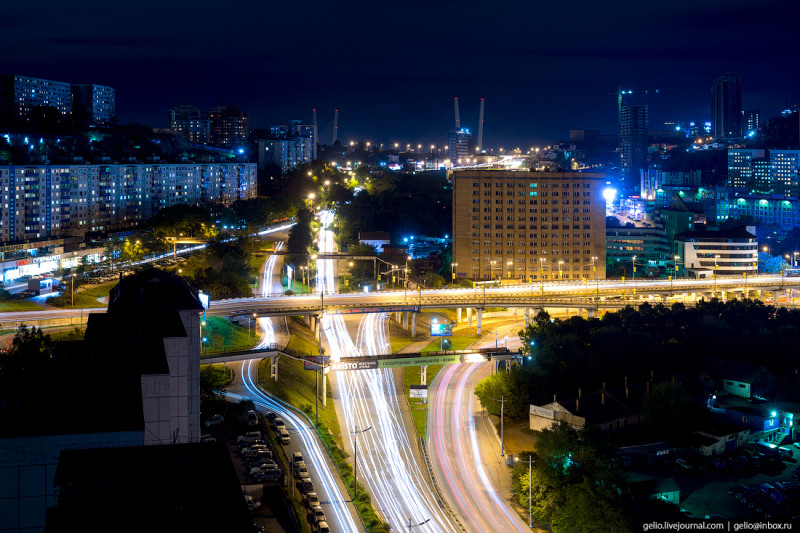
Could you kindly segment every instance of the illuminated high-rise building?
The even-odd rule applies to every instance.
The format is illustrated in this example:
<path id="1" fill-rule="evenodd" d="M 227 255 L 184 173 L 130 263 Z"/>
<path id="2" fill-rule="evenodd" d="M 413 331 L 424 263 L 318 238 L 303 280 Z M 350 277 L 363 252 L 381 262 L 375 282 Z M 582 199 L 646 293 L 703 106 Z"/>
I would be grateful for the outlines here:
<path id="1" fill-rule="evenodd" d="M 210 124 L 208 116 L 193 105 L 182 104 L 169 110 L 169 117 L 170 129 L 174 135 L 190 143 L 203 144 L 210 142 Z"/>
<path id="2" fill-rule="evenodd" d="M 243 144 L 250 132 L 249 123 L 249 118 L 247 114 L 234 105 L 222 105 L 214 108 L 210 111 L 208 115 L 210 123 L 210 141 L 212 145 L 226 147 L 232 147 Z"/>
<path id="3" fill-rule="evenodd" d="M 713 137 L 723 139 L 734 139 L 742 136 L 741 122 L 742 118 L 741 93 L 741 78 L 737 75 L 726 75 L 716 78 L 713 83 L 712 93 Z"/>
<path id="4" fill-rule="evenodd" d="M 631 175 L 638 175 L 639 171 L 647 167 L 648 125 L 648 105 L 623 105 L 620 109 L 619 138 L 621 151 L 621 159 L 620 164 L 622 172 Z"/>
<path id="5" fill-rule="evenodd" d="M 766 152 L 762 149 L 728 149 L 727 154 L 727 165 L 728 173 L 727 184 L 729 187 L 742 188 L 753 190 L 755 186 L 754 171 L 753 161 L 758 158 L 764 158 Z"/>
<path id="6" fill-rule="evenodd" d="M 72 110 L 72 88 L 69 83 L 42 79 L 19 75 L 2 75 L 0 79 L 0 104 L 4 121 L 24 122 L 30 119 L 32 111 L 36 108 L 42 106 L 49 106 L 54 108 L 63 115 L 69 115 Z"/>
<path id="7" fill-rule="evenodd" d="M 450 130 L 448 134 L 449 156 L 453 166 L 465 166 L 469 164 L 469 160 L 475 156 L 474 141 L 469 129 L 463 128 L 456 130 Z"/>
<path id="8" fill-rule="evenodd" d="M 760 124 L 760 110 L 756 109 L 752 109 L 750 110 L 746 110 L 742 112 L 743 118 L 743 135 L 747 137 L 752 137 L 757 134 Z"/>
<path id="9" fill-rule="evenodd" d="M 773 192 L 797 198 L 800 197 L 800 150 L 782 150 L 770 149 L 770 168 L 771 184 Z"/>

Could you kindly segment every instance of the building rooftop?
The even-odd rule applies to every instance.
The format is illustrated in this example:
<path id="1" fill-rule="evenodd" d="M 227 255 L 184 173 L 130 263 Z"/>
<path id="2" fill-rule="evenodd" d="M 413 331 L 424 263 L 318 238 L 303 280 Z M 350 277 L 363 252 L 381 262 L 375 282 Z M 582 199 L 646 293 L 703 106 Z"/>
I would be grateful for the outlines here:
<path id="1" fill-rule="evenodd" d="M 232 461 L 224 443 L 194 443 L 177 445 L 65 450 L 61 453 L 54 481 L 58 503 L 47 516 L 47 532 L 100 531 L 145 531 L 246 532 L 252 532 L 253 521 L 245 503 Z"/>
<path id="2" fill-rule="evenodd" d="M 632 494 L 636 497 L 647 497 L 653 494 L 660 493 L 675 492 L 679 492 L 680 488 L 673 478 L 658 478 L 656 479 L 652 479 L 630 482 L 628 485 Z"/>

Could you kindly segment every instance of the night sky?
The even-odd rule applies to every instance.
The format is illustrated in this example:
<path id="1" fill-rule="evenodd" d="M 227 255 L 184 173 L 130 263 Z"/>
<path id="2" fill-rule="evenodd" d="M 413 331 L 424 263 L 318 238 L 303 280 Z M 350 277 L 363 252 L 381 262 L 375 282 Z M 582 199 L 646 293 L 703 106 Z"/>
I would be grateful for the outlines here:
<path id="1" fill-rule="evenodd" d="M 0 15 L 0 71 L 71 82 L 91 82 L 116 87 L 119 121 L 167 127 L 167 109 L 184 101 L 206 109 L 221 102 L 237 104 L 250 114 L 253 129 L 298 119 L 311 122 L 311 109 L 317 107 L 321 142 L 330 142 L 334 107 L 340 110 L 340 140 L 362 139 L 378 143 L 443 143 L 453 122 L 452 97 L 460 97 L 462 125 L 477 130 L 478 98 L 486 98 L 486 146 L 525 148 L 568 137 L 570 129 L 598 129 L 605 133 L 616 133 L 616 87 L 662 90 L 662 94 L 650 98 L 651 130 L 661 130 L 665 121 L 710 120 L 710 89 L 713 78 L 728 72 L 742 75 L 743 109 L 760 108 L 763 120 L 800 101 L 800 75 L 797 32 L 800 9 L 796 0 L 679 0 L 665 2 L 574 0 L 570 2 L 478 2 L 470 0 L 421 0 L 414 2 L 183 1 L 44 0 L 36 2 L 4 2 Z"/>

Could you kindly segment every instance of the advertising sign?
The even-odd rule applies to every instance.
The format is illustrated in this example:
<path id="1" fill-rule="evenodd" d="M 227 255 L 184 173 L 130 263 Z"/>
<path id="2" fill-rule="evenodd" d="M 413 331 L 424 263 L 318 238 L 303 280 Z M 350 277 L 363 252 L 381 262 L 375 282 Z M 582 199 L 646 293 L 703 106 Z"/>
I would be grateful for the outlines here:
<path id="1" fill-rule="evenodd" d="M 210 297 L 209 294 L 200 292 L 202 293 L 198 293 L 198 298 L 201 304 L 204 309 L 208 309 L 209 307 L 209 301 Z"/>
<path id="2" fill-rule="evenodd" d="M 461 363 L 461 355 L 455 354 L 454 355 L 423 357 L 416 357 L 389 359 L 385 359 L 378 361 L 378 368 L 392 368 L 412 366 L 423 366 Z"/>
<path id="3" fill-rule="evenodd" d="M 428 390 L 426 385 L 410 385 L 410 398 L 419 398 L 426 399 Z"/>
<path id="4" fill-rule="evenodd" d="M 452 336 L 452 332 L 453 326 L 451 323 L 431 323 L 431 336 Z"/>
<path id="5" fill-rule="evenodd" d="M 367 370 L 376 369 L 378 368 L 378 361 L 372 360 L 367 361 L 341 362 L 335 363 L 331 363 L 330 367 L 329 367 L 331 371 Z"/>

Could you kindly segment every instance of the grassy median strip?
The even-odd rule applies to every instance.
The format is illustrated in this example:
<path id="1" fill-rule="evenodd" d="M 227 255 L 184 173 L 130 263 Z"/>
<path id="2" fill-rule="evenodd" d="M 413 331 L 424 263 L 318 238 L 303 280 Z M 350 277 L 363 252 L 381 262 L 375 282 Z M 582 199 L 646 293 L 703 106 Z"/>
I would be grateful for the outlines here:
<path id="1" fill-rule="evenodd" d="M 210 316 L 205 319 L 206 324 L 202 328 L 202 335 L 206 340 L 203 346 L 202 355 L 211 355 L 215 353 L 220 353 L 250 349 L 258 340 L 257 324 L 253 320 L 249 334 L 247 328 L 234 323 L 222 317 L 212 317 Z"/>
<path id="2" fill-rule="evenodd" d="M 0 312 L 11 312 L 34 311 L 38 311 L 42 310 L 42 307 L 33 302 L 26 300 L 7 300 L 3 301 L 0 301 Z"/>

